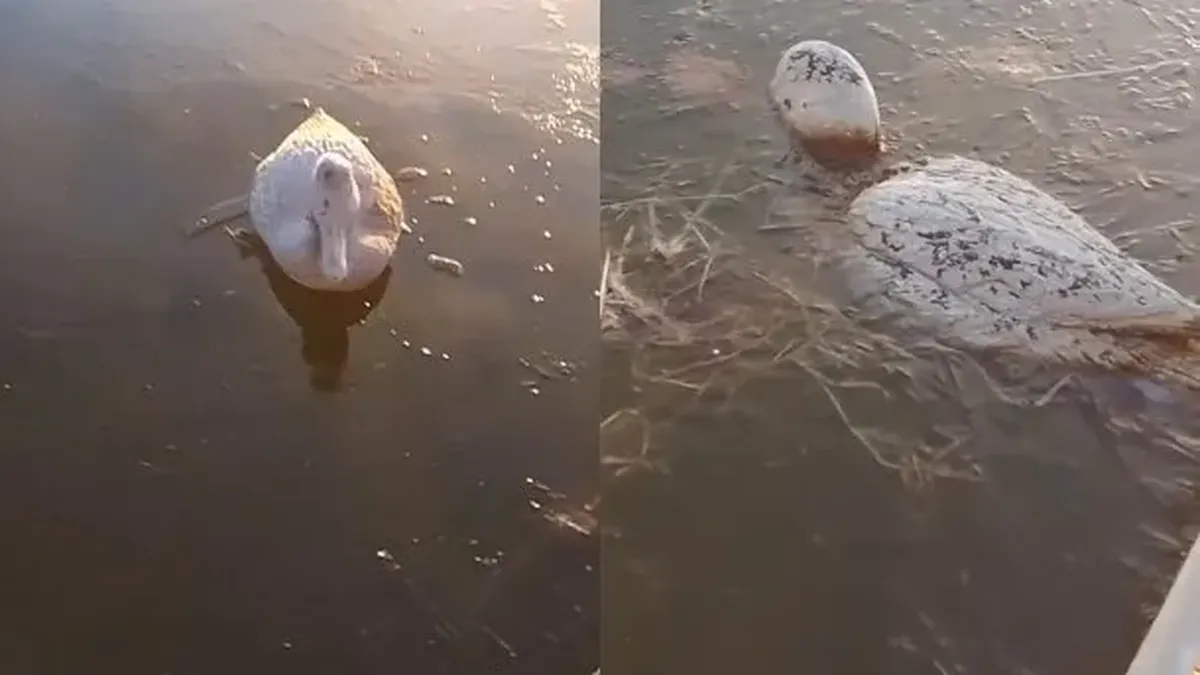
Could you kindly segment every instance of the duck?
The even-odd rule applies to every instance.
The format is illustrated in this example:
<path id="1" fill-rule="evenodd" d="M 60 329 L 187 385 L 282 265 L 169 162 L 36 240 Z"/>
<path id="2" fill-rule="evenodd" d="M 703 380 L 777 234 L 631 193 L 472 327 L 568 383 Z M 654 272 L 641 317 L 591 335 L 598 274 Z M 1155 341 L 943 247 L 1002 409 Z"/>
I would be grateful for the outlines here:
<path id="1" fill-rule="evenodd" d="M 390 266 L 400 235 L 409 230 L 405 222 L 404 205 L 393 178 L 357 135 L 319 106 L 256 165 L 250 194 L 225 200 L 210 207 L 188 234 L 193 237 L 214 227 L 248 215 L 252 231 L 224 228 L 242 249 L 253 249 L 260 241 L 285 275 L 300 285 L 318 291 L 357 292 L 372 284 Z"/>
<path id="2" fill-rule="evenodd" d="M 783 51 L 768 87 L 769 103 L 777 121 L 789 138 L 792 148 L 786 157 L 797 160 L 809 157 L 821 166 L 836 170 L 870 167 L 883 152 L 881 124 L 876 92 L 866 70 L 853 55 L 841 47 L 822 40 L 805 40 Z"/>
<path id="3" fill-rule="evenodd" d="M 803 40 L 783 51 L 767 89 L 769 107 L 790 145 L 787 157 L 796 168 L 796 187 L 806 183 L 824 188 L 791 191 L 777 202 L 776 217 L 809 222 L 814 191 L 837 216 L 826 245 L 850 304 L 895 319 L 905 330 L 965 349 L 1032 356 L 1045 361 L 1093 366 L 1104 371 L 1147 376 L 1150 383 L 1166 381 L 1200 389 L 1200 305 L 1160 279 L 1059 200 L 1006 169 L 963 156 L 901 158 L 885 146 L 876 93 L 865 68 L 848 50 L 823 40 Z"/>

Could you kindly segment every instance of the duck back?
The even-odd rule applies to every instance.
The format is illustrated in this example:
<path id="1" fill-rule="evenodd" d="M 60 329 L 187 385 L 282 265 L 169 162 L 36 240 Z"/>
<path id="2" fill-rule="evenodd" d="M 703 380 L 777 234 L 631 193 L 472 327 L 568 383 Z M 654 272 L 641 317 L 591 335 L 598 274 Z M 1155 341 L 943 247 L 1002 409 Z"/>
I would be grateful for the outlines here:
<path id="1" fill-rule="evenodd" d="M 845 219 L 849 237 L 838 250 L 839 267 L 855 301 L 901 319 L 911 328 L 975 348 L 1016 349 L 1066 361 L 1085 361 L 1142 372 L 1167 372 L 1193 382 L 1196 359 L 1191 335 L 1200 336 L 1200 308 L 1133 259 L 1066 205 L 1026 181 L 1002 169 L 977 161 L 954 156 L 939 158 L 866 189 L 851 202 Z"/>
<path id="2" fill-rule="evenodd" d="M 253 226 L 284 271 L 295 280 L 310 287 L 323 288 L 316 256 L 316 234 L 308 220 L 309 214 L 318 206 L 318 196 L 312 177 L 318 159 L 325 153 L 338 153 L 351 163 L 362 197 L 362 215 L 356 224 L 348 249 L 350 275 L 341 286 L 362 287 L 378 276 L 387 265 L 403 227 L 403 204 L 393 179 L 360 138 L 319 107 L 257 165 L 249 203 L 250 216 Z"/>

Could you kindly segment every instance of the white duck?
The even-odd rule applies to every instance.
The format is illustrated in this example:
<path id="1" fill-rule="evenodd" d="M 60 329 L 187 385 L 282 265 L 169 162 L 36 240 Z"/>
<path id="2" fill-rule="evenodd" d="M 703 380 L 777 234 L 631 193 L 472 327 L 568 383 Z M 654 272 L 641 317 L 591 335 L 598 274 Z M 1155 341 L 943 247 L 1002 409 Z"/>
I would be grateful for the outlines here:
<path id="1" fill-rule="evenodd" d="M 363 289 L 380 276 L 391 261 L 401 232 L 405 231 L 403 204 L 392 177 L 368 149 L 361 139 L 319 107 L 257 165 L 248 201 L 248 211 L 253 229 L 285 274 L 298 283 L 315 290 L 352 291 Z M 246 214 L 248 198 L 244 196 L 210 207 L 209 213 L 235 207 L 233 216 L 202 218 L 192 236 Z M 226 230 L 241 243 L 249 243 L 246 233 Z"/>
<path id="2" fill-rule="evenodd" d="M 836 255 L 851 297 L 897 317 L 914 328 L 969 348 L 1018 352 L 1048 359 L 1166 378 L 1200 388 L 1200 306 L 1161 281 L 1062 203 L 1021 178 L 983 162 L 952 156 L 890 166 L 884 164 L 876 94 L 864 69 L 848 51 L 827 42 L 812 40 L 796 44 L 783 53 L 769 87 L 770 103 L 806 176 L 833 189 L 851 187 L 839 202 L 842 225 L 836 228 Z M 794 195 L 784 201 L 784 213 L 811 213 L 811 195 Z"/>

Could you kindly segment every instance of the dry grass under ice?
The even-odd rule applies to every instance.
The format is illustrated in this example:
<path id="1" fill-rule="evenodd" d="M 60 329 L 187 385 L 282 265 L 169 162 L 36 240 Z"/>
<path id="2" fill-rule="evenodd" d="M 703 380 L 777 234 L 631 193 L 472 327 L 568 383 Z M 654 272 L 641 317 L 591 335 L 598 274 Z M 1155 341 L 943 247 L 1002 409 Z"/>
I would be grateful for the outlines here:
<path id="1" fill-rule="evenodd" d="M 832 301 L 788 276 L 755 263 L 743 248 L 704 216 L 715 203 L 741 201 L 764 186 L 754 186 L 737 193 L 712 192 L 698 196 L 657 195 L 604 205 L 606 241 L 599 309 L 607 368 L 627 367 L 628 404 L 609 415 L 601 424 L 603 463 L 617 475 L 636 468 L 669 470 L 667 443 L 661 441 L 671 424 L 690 414 L 717 415 L 750 384 L 774 379 L 789 397 L 806 398 L 828 410 L 813 410 L 813 419 L 830 412 L 878 464 L 897 471 L 907 483 L 920 485 L 936 477 L 975 478 L 978 470 L 950 457 L 964 439 L 959 433 L 941 431 L 940 443 L 930 444 L 858 424 L 845 397 L 863 392 L 889 399 L 894 396 L 880 380 L 904 379 L 918 386 L 908 367 L 921 357 L 842 313 Z"/>

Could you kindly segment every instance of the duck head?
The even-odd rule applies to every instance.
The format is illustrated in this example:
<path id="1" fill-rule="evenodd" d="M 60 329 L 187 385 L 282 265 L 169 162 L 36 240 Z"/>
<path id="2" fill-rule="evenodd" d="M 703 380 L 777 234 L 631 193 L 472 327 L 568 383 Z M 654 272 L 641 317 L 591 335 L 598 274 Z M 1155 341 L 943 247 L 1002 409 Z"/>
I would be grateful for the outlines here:
<path id="1" fill-rule="evenodd" d="M 873 165 L 882 151 L 879 111 L 875 91 L 866 71 L 854 56 L 839 46 L 820 40 L 806 40 L 793 45 L 782 54 L 768 89 L 770 104 L 781 127 L 788 136 L 794 153 L 807 155 L 818 164 L 829 169 L 862 169 Z"/>
<path id="2" fill-rule="evenodd" d="M 348 244 L 362 207 L 362 198 L 354 173 L 353 166 L 348 159 L 338 153 L 326 153 L 319 157 L 315 165 L 313 175 L 318 201 L 311 215 L 317 228 L 320 270 L 330 281 L 340 282 L 349 277 Z"/>

